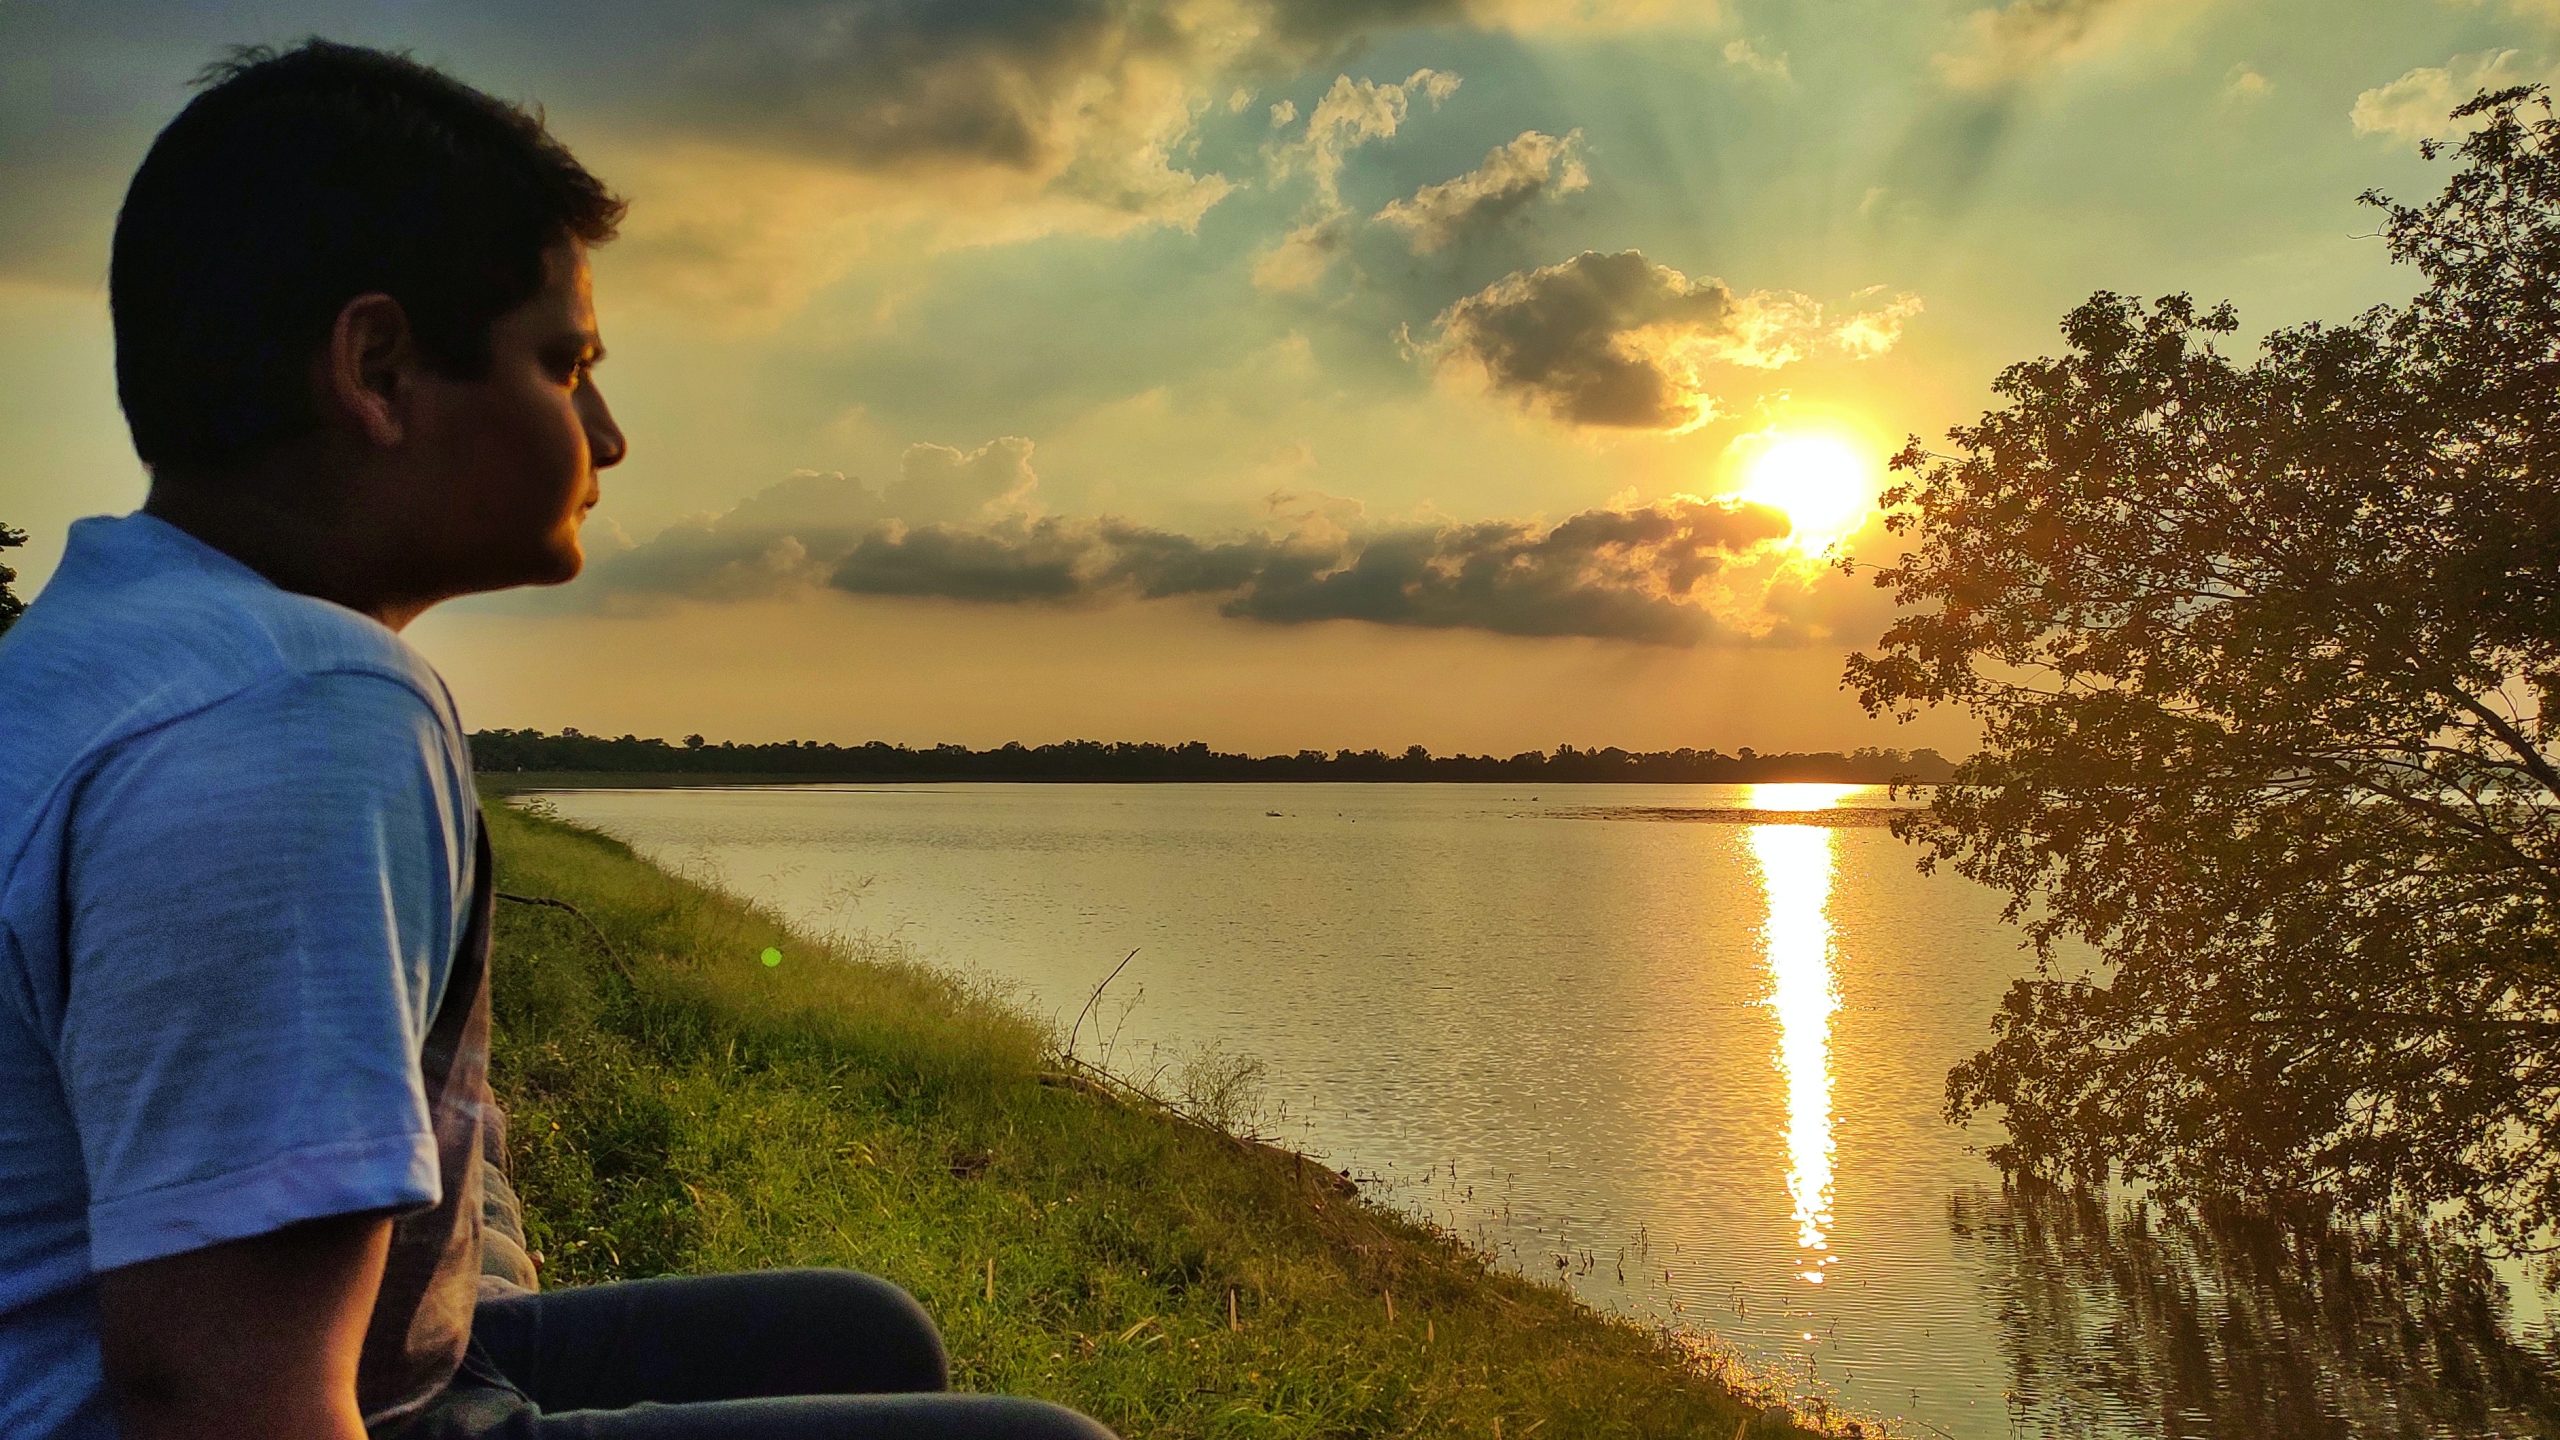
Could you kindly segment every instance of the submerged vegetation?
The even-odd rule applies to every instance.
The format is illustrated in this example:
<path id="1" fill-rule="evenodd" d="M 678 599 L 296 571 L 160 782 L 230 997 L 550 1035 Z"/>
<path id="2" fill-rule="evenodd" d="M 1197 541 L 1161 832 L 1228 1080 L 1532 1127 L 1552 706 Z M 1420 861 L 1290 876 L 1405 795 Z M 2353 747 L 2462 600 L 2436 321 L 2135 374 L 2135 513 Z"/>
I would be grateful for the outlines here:
<path id="1" fill-rule="evenodd" d="M 546 1285 L 809 1264 L 854 1266 L 914 1291 L 942 1325 L 962 1388 L 1031 1394 L 1076 1405 L 1133 1437 L 1497 1436 L 1666 1437 L 1803 1434 L 1707 1347 L 1585 1309 L 1561 1289 L 1495 1270 L 1479 1251 L 1362 1198 L 1337 1171 L 1217 1127 L 1242 1113 L 1234 1067 L 1209 1063 L 1159 1105 L 1061 1059 L 1059 1037 L 989 994 L 891 954 L 793 932 L 770 913 L 643 862 L 617 840 L 503 803 L 492 786 L 484 804 L 503 892 L 569 904 L 501 906 L 492 1074 L 510 1118 L 509 1157 Z"/>

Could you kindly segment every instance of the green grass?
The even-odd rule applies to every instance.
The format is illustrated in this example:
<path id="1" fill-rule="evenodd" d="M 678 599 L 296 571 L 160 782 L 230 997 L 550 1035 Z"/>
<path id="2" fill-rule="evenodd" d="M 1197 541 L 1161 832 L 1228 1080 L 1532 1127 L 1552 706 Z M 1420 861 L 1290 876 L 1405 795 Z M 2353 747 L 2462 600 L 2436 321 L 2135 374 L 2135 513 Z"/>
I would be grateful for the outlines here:
<path id="1" fill-rule="evenodd" d="M 1330 1170 L 1146 1107 L 1052 1082 L 1056 1036 L 997 998 L 897 955 L 792 932 L 770 913 L 652 866 L 612 839 L 508 804 L 483 792 L 501 890 L 569 901 L 610 943 L 561 910 L 501 903 L 494 968 L 494 1083 L 511 1116 L 510 1158 L 546 1286 L 796 1265 L 844 1265 L 888 1277 L 916 1294 L 941 1324 L 961 1388 L 1037 1395 L 1082 1408 L 1135 1440 L 1183 1437 L 1729 1437 L 1803 1434 L 1734 1388 L 1738 1375 L 1709 1353 L 1582 1306 L 1561 1289 L 1501 1272 L 1454 1238 L 1344 1191 Z M 756 958 L 770 944 L 786 956 L 774 969 Z"/>

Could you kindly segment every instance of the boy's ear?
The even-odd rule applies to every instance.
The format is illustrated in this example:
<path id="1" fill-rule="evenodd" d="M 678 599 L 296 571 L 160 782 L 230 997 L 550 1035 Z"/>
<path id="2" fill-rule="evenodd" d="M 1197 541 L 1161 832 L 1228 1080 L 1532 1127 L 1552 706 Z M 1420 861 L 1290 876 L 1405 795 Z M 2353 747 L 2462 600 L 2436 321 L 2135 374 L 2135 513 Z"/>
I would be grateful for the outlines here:
<path id="1" fill-rule="evenodd" d="M 400 302 L 385 293 L 369 293 L 352 298 L 339 310 L 318 360 L 321 399 L 328 419 L 343 419 L 379 449 L 397 448 L 406 438 L 412 372 L 418 359 L 415 337 Z"/>

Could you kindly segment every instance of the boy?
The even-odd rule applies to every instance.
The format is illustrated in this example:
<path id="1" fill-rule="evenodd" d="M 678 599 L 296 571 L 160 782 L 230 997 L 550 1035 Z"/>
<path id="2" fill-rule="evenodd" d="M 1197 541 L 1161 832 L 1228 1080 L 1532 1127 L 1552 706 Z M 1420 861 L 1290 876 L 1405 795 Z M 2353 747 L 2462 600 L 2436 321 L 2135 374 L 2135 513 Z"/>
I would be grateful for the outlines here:
<path id="1" fill-rule="evenodd" d="M 485 1082 L 491 870 L 461 727 L 441 678 L 397 633 L 432 605 L 459 595 L 575 577 L 581 523 L 626 445 L 591 375 L 601 357 L 585 251 L 611 238 L 623 206 L 529 115 L 404 57 L 314 40 L 289 52 L 241 51 L 153 142 L 118 216 L 110 275 L 119 395 L 152 485 L 141 512 L 76 522 L 57 573 L 0 645 L 0 1434 L 15 1440 L 442 1440 L 446 1437 L 1108 1437 L 1090 1420 L 1039 1402 L 941 1393 L 948 1367 L 931 1320 L 895 1286 L 840 1270 L 656 1279 L 480 1301 L 483 1147 L 500 1121 Z"/>

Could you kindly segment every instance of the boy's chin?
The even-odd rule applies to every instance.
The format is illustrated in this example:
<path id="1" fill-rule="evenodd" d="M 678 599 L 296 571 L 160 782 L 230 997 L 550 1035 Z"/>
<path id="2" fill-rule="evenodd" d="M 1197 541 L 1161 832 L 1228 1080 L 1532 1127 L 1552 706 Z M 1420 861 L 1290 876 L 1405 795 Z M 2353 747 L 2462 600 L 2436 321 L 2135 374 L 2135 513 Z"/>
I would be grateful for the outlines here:
<path id="1" fill-rule="evenodd" d="M 574 529 L 555 534 L 544 547 L 531 555 L 517 568 L 516 575 L 506 583 L 509 587 L 526 586 L 552 586 L 565 583 L 575 578 L 582 572 L 584 564 L 583 550 Z"/>
<path id="2" fill-rule="evenodd" d="M 551 564 L 548 571 L 530 583 L 538 585 L 559 585 L 574 579 L 582 572 L 584 564 L 583 548 L 573 535 L 564 545 L 555 547 L 547 554 Z"/>

